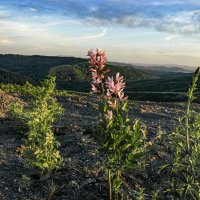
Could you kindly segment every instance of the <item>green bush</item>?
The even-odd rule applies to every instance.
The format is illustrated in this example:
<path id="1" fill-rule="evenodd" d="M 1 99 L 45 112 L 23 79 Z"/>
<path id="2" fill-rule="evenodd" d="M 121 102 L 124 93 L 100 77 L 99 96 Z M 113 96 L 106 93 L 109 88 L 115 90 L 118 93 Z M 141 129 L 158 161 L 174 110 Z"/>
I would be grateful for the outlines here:
<path id="1" fill-rule="evenodd" d="M 58 149 L 60 143 L 55 139 L 54 134 L 52 130 L 52 125 L 55 121 L 57 115 L 61 114 L 63 110 L 61 106 L 57 103 L 55 98 L 52 95 L 54 91 L 55 87 L 55 77 L 51 77 L 43 82 L 41 87 L 35 87 L 27 83 L 25 92 L 34 97 L 29 106 L 24 108 L 20 105 L 14 105 L 13 108 L 14 113 L 21 119 L 25 120 L 29 130 L 26 149 L 25 147 L 23 154 L 27 160 L 30 164 L 38 169 L 41 175 L 45 175 L 47 173 L 51 173 L 53 170 L 58 168 L 61 164 L 63 160 Z"/>

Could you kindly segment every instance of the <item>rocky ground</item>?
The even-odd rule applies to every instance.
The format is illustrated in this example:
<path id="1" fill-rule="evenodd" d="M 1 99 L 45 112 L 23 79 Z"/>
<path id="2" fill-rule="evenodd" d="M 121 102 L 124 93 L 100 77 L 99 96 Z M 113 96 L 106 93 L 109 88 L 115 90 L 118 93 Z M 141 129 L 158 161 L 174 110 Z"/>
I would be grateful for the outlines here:
<path id="1" fill-rule="evenodd" d="M 63 167 L 59 170 L 49 179 L 42 181 L 35 176 L 32 169 L 26 164 L 24 160 L 18 156 L 17 149 L 20 145 L 24 144 L 24 140 L 26 136 L 26 130 L 21 127 L 21 123 L 13 118 L 7 113 L 8 107 L 11 102 L 15 102 L 26 103 L 26 97 L 20 97 L 16 94 L 9 95 L 0 91 L 0 181 L 0 199 L 5 200 L 44 200 L 48 199 L 63 200 L 100 200 L 108 199 L 108 190 L 105 178 L 100 169 L 102 157 L 97 153 L 97 147 L 92 138 L 92 129 L 97 121 L 97 101 L 96 97 L 83 95 L 79 96 L 73 96 L 69 97 L 61 96 L 57 97 L 59 101 L 65 109 L 64 115 L 60 116 L 54 127 L 54 131 L 57 138 L 61 142 L 60 150 L 65 161 Z M 183 112 L 184 103 L 165 103 L 143 102 L 132 102 L 129 103 L 129 116 L 132 120 L 139 117 L 148 126 L 148 136 L 153 137 L 160 126 L 167 133 L 176 126 L 176 117 Z M 200 111 L 200 106 L 194 103 L 193 108 Z M 31 177 L 30 181 L 26 181 L 26 176 Z"/>

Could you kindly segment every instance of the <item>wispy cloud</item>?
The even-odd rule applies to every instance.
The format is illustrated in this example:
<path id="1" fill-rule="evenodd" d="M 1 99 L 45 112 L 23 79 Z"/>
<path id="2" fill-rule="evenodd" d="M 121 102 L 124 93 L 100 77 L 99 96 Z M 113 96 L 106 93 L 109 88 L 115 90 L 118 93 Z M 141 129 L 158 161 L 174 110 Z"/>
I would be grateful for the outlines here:
<path id="1" fill-rule="evenodd" d="M 166 42 L 172 41 L 180 37 L 179 35 L 169 35 L 171 36 L 167 36 L 162 40 L 164 41 L 168 41 Z"/>
<path id="2" fill-rule="evenodd" d="M 35 8 L 30 8 L 31 11 L 36 12 L 38 10 Z"/>
<path id="3" fill-rule="evenodd" d="M 86 37 L 89 39 L 93 39 L 100 38 L 105 36 L 107 32 L 107 28 L 104 28 L 106 29 L 102 29 L 104 30 L 98 34 L 89 36 Z"/>

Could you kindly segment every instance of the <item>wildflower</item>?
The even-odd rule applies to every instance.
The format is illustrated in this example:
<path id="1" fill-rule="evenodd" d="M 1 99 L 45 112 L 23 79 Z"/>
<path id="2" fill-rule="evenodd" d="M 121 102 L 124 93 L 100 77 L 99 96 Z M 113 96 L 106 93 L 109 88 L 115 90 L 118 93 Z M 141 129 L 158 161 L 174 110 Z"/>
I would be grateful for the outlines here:
<path id="1" fill-rule="evenodd" d="M 107 70 L 103 67 L 105 67 L 105 63 L 107 60 L 106 55 L 105 57 L 105 52 L 99 49 L 97 49 L 95 54 L 93 51 L 93 50 L 88 51 L 88 55 L 90 58 L 90 70 L 92 77 L 92 85 L 91 83 L 92 88 L 92 92 L 95 93 L 100 93 L 104 94 L 104 89 L 102 85 L 100 86 L 101 83 L 103 83 L 103 79 L 105 78 L 105 74 L 109 72 L 109 70 Z"/>
<path id="2" fill-rule="evenodd" d="M 105 52 L 99 49 L 96 49 L 96 53 L 93 52 L 93 50 L 88 51 L 88 56 L 90 56 L 90 63 L 91 67 L 96 67 L 99 69 L 97 70 L 102 70 L 104 67 L 107 60 L 106 55 L 105 57 Z"/>
<path id="3" fill-rule="evenodd" d="M 88 51 L 88 56 L 90 56 L 90 64 L 91 66 L 95 66 L 96 64 L 96 56 L 93 52 L 93 50 L 89 50 L 91 51 Z"/>
<path id="4" fill-rule="evenodd" d="M 124 84 L 123 76 L 120 76 L 120 75 L 118 72 L 115 77 L 115 79 L 112 78 L 114 77 L 108 77 L 107 81 L 104 83 L 106 83 L 107 93 L 107 98 L 111 99 L 109 98 L 113 95 L 114 95 L 118 98 L 119 98 L 120 101 L 124 101 L 129 97 L 124 97 L 124 93 L 123 91 L 125 87 L 125 82 Z"/>

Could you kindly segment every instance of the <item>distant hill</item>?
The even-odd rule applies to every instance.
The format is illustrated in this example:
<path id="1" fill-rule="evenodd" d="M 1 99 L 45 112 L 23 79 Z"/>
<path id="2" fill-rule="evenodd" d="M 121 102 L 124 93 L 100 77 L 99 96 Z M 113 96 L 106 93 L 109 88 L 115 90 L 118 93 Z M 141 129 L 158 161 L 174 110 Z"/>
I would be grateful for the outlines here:
<path id="1" fill-rule="evenodd" d="M 64 89 L 89 92 L 90 88 L 90 75 L 89 68 L 88 59 L 79 58 L 71 57 L 47 56 L 43 56 L 35 55 L 31 56 L 17 55 L 8 54 L 2 55 L 1 53 L 0 58 L 0 68 L 8 71 L 11 73 L 17 73 L 17 76 L 13 76 L 7 79 L 6 77 L 0 77 L 0 83 L 10 82 L 14 83 L 25 82 L 26 80 L 34 82 L 37 82 L 45 78 L 48 74 L 52 74 L 57 76 L 58 89 Z M 120 66 L 108 65 L 105 67 L 111 69 L 111 75 L 117 74 L 115 73 L 120 71 L 120 74 L 124 76 L 125 80 L 139 80 L 154 79 L 158 79 L 159 77 L 143 70 L 137 69 L 127 66 Z"/>
<path id="2" fill-rule="evenodd" d="M 184 73 L 190 73 L 194 71 L 195 71 L 195 67 L 184 66 L 178 65 L 154 65 L 130 64 L 124 63 L 112 62 L 108 62 L 112 65 L 119 66 L 125 65 L 136 69 L 143 70 L 150 73 L 158 76 L 162 76 L 162 77 L 167 75 L 174 76 L 180 75 Z"/>
<path id="3" fill-rule="evenodd" d="M 150 66 L 146 67 L 142 67 L 140 68 L 147 69 L 150 71 L 155 71 L 170 72 L 174 72 L 187 73 L 191 73 L 192 70 L 191 69 L 189 70 L 179 67 L 173 66 L 175 67 L 160 66 Z"/>
<path id="4" fill-rule="evenodd" d="M 164 66 L 151 66 L 145 67 L 141 66 L 139 67 L 135 67 L 138 69 L 142 69 L 154 74 L 161 77 L 170 76 L 179 76 L 185 74 L 190 73 L 195 70 L 193 70 L 190 68 L 189 70 L 179 67 L 173 66 L 175 67 L 168 66 L 170 67 Z"/>

